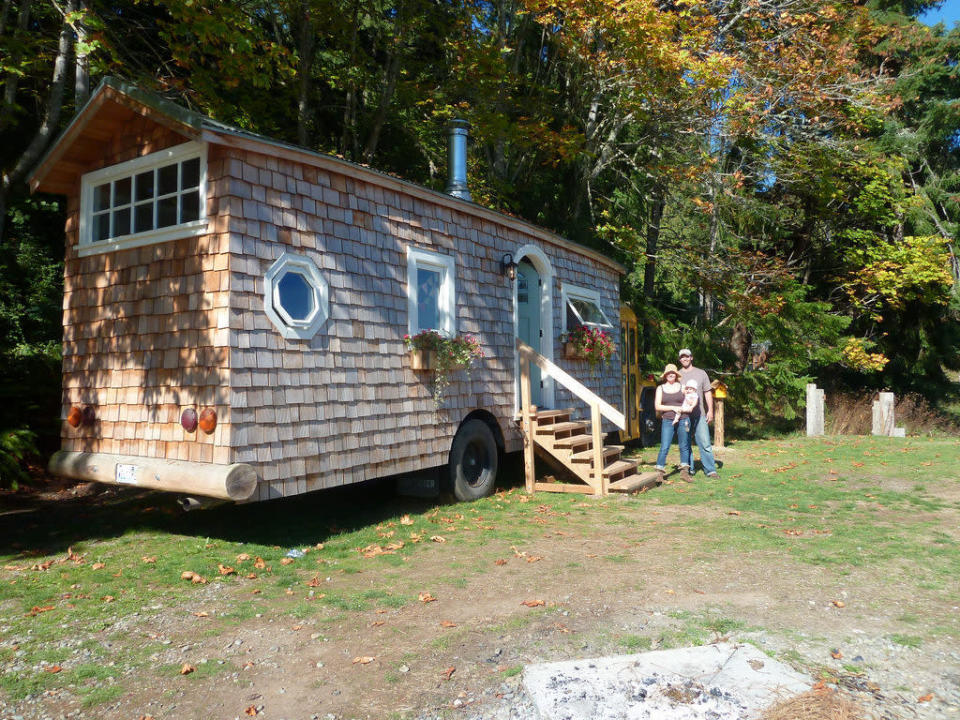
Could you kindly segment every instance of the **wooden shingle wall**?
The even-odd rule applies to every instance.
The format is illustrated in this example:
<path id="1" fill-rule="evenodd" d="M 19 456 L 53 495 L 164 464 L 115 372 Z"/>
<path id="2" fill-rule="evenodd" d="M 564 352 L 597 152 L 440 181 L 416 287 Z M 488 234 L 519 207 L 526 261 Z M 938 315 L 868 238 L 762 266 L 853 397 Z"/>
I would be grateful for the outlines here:
<path id="1" fill-rule="evenodd" d="M 79 200 L 74 194 L 68 201 L 64 310 L 63 418 L 72 406 L 94 406 L 97 421 L 91 426 L 62 424 L 62 446 L 64 450 L 123 454 L 207 462 L 229 463 L 230 416 L 226 400 L 228 372 L 228 236 L 215 217 L 210 220 L 210 234 L 80 258 L 77 253 Z M 144 118 L 136 119 L 105 148 L 101 164 L 87 169 L 95 170 L 182 143 L 186 139 Z M 220 418 L 213 434 L 185 432 L 179 422 L 181 411 L 190 405 L 199 410 L 214 406 Z M 221 167 L 213 160 L 208 167 L 209 177 L 214 180 Z M 215 203 L 208 203 L 208 214 L 215 210 Z"/>
<path id="2" fill-rule="evenodd" d="M 505 220 L 500 224 L 369 181 L 360 167 L 340 173 L 253 152 L 225 150 L 222 173 L 210 191 L 230 233 L 230 390 L 232 461 L 253 464 L 261 479 L 259 499 L 289 495 L 444 464 L 459 422 L 473 409 L 487 409 L 497 418 L 509 450 L 520 449 L 520 438 L 514 423 L 514 338 L 512 284 L 501 272 L 501 257 L 527 244 L 538 245 L 554 265 L 554 355 L 558 362 L 615 406 L 620 406 L 619 359 L 595 376 L 587 371 L 586 363 L 562 360 L 560 286 L 564 281 L 599 290 L 607 317 L 618 323 L 618 275 L 609 267 L 527 234 Z M 457 330 L 478 336 L 487 356 L 476 363 L 469 378 L 462 372 L 454 374 L 442 408 L 435 411 L 431 394 L 432 373 L 413 372 L 401 339 L 407 331 L 407 245 L 453 256 L 456 266 Z M 284 340 L 263 311 L 263 275 L 284 250 L 311 257 L 329 284 L 329 318 L 311 340 Z M 576 406 L 562 390 L 557 401 Z"/>

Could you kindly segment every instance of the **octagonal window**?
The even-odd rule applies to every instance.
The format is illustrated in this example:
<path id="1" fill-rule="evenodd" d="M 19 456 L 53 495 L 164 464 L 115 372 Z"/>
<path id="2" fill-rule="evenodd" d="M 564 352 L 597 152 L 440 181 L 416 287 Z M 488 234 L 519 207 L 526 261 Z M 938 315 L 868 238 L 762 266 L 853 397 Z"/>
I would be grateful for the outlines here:
<path id="1" fill-rule="evenodd" d="M 277 283 L 276 296 L 279 308 L 293 321 L 305 321 L 314 310 L 315 306 L 314 290 L 303 275 L 292 270 L 287 270 Z"/>
<path id="2" fill-rule="evenodd" d="M 264 277 L 264 309 L 270 319 L 284 337 L 292 339 L 308 339 L 314 336 L 328 317 L 328 286 L 313 261 L 306 256 L 284 253 L 267 271 Z"/>

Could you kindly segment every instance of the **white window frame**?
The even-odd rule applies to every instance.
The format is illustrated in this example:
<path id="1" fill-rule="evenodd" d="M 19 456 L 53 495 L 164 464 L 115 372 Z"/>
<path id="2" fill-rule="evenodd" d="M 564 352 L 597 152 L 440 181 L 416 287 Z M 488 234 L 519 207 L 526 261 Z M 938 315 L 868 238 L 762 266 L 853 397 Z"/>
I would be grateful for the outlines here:
<path id="1" fill-rule="evenodd" d="M 316 335 L 329 316 L 329 292 L 328 285 L 313 260 L 306 256 L 285 252 L 271 265 L 264 275 L 264 310 L 271 321 L 285 339 L 309 339 Z M 279 282 L 288 271 L 293 271 L 303 276 L 313 292 L 313 310 L 305 319 L 297 319 L 291 317 L 281 304 L 279 294 Z"/>
<path id="2" fill-rule="evenodd" d="M 606 330 L 614 327 L 604 311 L 602 306 L 599 291 L 564 283 L 561 289 L 562 329 L 563 334 L 568 333 L 572 328 L 567 327 L 567 315 L 568 301 L 573 298 L 593 303 L 597 308 L 604 322 L 603 323 L 585 322 L 581 321 L 582 325 Z M 571 306 L 575 315 L 579 318 L 579 313 Z"/>
<path id="3" fill-rule="evenodd" d="M 201 235 L 207 231 L 206 203 L 207 187 L 207 143 L 192 141 L 85 174 L 81 177 L 81 188 L 78 255 L 82 257 L 163 242 L 173 239 Z M 190 160 L 198 157 L 200 162 L 199 183 L 199 215 L 197 220 L 142 232 L 136 232 L 116 238 L 100 241 L 93 241 L 93 198 L 94 188 L 105 183 L 130 177 L 151 169 Z M 134 220 L 134 205 L 131 201 L 131 224 Z"/>
<path id="4" fill-rule="evenodd" d="M 420 267 L 441 272 L 441 283 L 438 295 L 438 318 L 439 328 L 432 328 L 448 337 L 454 337 L 456 333 L 456 311 L 455 263 L 453 257 L 421 249 L 407 246 L 407 260 L 408 332 L 412 336 L 427 328 L 419 328 L 418 321 L 417 271 Z"/>

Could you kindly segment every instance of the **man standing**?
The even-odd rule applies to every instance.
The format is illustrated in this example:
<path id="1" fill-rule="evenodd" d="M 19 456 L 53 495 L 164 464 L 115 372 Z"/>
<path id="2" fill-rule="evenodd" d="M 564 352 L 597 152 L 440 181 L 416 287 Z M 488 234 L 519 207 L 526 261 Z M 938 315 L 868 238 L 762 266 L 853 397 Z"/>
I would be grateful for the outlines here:
<path id="1" fill-rule="evenodd" d="M 710 381 L 705 371 L 694 366 L 691 349 L 684 348 L 679 351 L 679 359 L 681 366 L 681 376 L 684 386 L 690 380 L 696 381 L 698 387 L 700 415 L 694 429 L 694 436 L 699 452 L 701 464 L 706 475 L 711 478 L 719 478 L 712 448 L 711 433 L 709 425 L 713 420 L 713 395 Z M 689 465 L 691 475 L 694 475 L 693 451 L 690 443 L 689 458 L 681 458 L 681 465 L 685 463 Z"/>

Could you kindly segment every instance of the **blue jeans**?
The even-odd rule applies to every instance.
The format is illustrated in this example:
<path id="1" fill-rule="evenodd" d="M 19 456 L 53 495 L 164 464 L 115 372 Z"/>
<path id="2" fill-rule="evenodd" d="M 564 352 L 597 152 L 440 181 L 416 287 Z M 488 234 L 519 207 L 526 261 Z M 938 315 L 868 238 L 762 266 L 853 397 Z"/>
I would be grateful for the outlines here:
<path id="1" fill-rule="evenodd" d="M 666 459 L 676 430 L 676 434 L 680 451 L 681 464 L 687 463 L 685 458 L 691 454 L 690 431 L 690 416 L 683 416 L 678 424 L 674 425 L 672 419 L 662 419 L 661 426 L 661 444 L 656 465 L 658 469 L 665 469 Z"/>
<path id="2" fill-rule="evenodd" d="M 699 450 L 700 461 L 705 474 L 715 473 L 717 468 L 713 453 L 711 435 L 709 425 L 706 420 L 705 416 L 701 414 L 696 424 L 694 434 L 696 444 Z M 681 464 L 688 464 L 692 475 L 694 471 L 693 452 L 691 443 L 687 443 L 687 454 L 685 457 L 681 446 Z"/>

